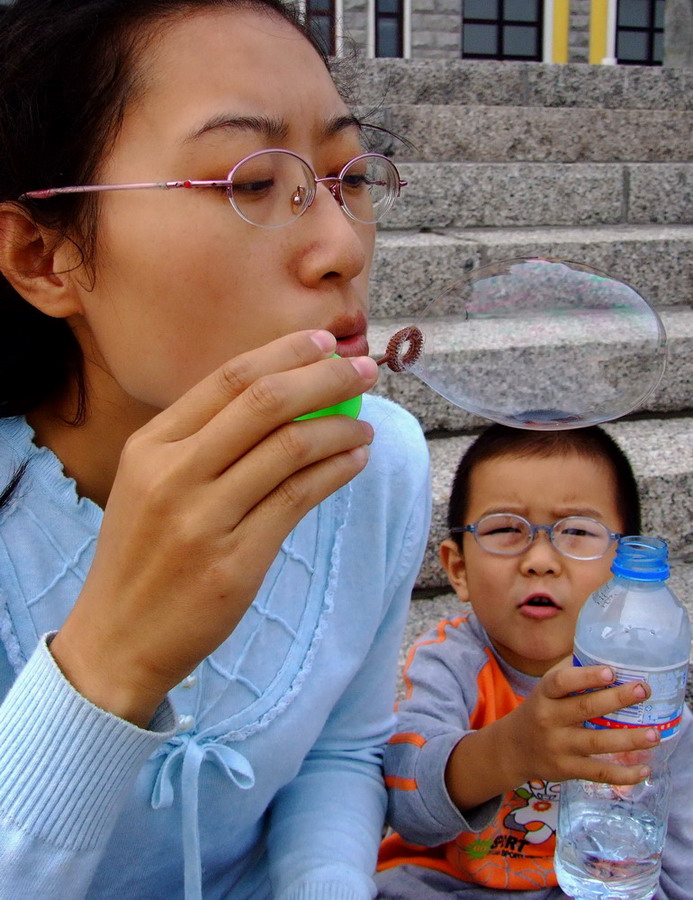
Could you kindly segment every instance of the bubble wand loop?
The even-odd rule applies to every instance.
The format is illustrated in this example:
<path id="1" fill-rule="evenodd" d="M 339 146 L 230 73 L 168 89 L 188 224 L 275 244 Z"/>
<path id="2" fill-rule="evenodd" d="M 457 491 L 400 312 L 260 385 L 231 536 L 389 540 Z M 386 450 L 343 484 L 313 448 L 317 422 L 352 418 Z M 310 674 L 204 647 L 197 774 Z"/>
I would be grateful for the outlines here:
<path id="1" fill-rule="evenodd" d="M 403 327 L 390 338 L 384 355 L 375 361 L 378 366 L 385 364 L 394 372 L 403 372 L 419 360 L 423 349 L 424 339 L 422 331 L 415 325 Z M 408 345 L 406 352 L 401 354 L 402 347 Z"/>

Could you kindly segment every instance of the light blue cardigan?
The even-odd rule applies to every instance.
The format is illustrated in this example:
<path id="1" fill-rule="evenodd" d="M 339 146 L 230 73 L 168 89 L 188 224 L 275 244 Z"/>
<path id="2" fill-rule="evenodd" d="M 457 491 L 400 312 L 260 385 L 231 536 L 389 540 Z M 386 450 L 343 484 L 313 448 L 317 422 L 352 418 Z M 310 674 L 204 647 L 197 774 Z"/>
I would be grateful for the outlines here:
<path id="1" fill-rule="evenodd" d="M 76 598 L 92 558 L 103 512 L 88 500 L 80 499 L 53 452 L 35 447 L 24 419 L 0 420 L 0 483 L 28 458 L 28 469 L 0 518 L 0 698 L 21 671 L 0 709 L 0 898 L 170 900 L 185 897 L 296 900 L 364 900 L 375 895 L 372 877 L 386 801 L 381 775 L 382 747 L 392 731 L 396 660 L 412 585 L 421 561 L 429 523 L 429 484 L 426 444 L 414 418 L 387 401 L 366 396 L 362 415 L 374 424 L 376 437 L 365 472 L 306 516 L 286 540 L 255 601 L 231 637 L 172 692 L 145 731 L 93 707 L 63 679 L 41 637 L 59 628 Z"/>

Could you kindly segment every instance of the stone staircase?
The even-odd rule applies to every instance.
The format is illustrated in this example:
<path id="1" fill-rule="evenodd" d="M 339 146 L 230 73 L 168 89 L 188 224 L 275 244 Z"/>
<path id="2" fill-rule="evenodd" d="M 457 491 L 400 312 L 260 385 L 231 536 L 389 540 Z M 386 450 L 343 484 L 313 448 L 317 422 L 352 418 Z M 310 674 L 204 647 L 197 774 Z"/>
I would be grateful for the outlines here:
<path id="1" fill-rule="evenodd" d="M 431 300 L 475 268 L 496 260 L 533 255 L 584 262 L 631 284 L 658 309 L 670 342 L 665 378 L 644 408 L 607 427 L 630 456 L 642 487 L 645 530 L 669 540 L 673 564 L 673 584 L 693 612 L 693 154 L 693 70 L 633 67 L 434 60 L 365 60 L 348 66 L 357 111 L 365 120 L 404 137 L 405 143 L 380 132 L 373 146 L 393 157 L 409 185 L 379 234 L 372 288 L 371 350 L 381 352 L 390 333 L 415 320 Z M 484 421 L 451 405 L 411 374 L 383 373 L 378 390 L 399 401 L 419 418 L 428 435 L 433 465 L 434 515 L 428 551 L 420 575 L 405 644 L 447 612 L 457 609 L 437 561 L 437 545 L 445 535 L 445 505 L 452 473 L 461 453 Z"/>

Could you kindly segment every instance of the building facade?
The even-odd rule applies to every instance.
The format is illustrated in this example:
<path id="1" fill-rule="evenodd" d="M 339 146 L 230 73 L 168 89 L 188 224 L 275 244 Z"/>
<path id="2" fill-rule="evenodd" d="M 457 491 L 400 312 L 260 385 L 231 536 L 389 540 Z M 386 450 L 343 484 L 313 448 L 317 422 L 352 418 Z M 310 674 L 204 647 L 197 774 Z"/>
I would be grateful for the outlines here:
<path id="1" fill-rule="evenodd" d="M 342 55 L 354 46 L 366 57 L 505 59 L 554 63 L 581 62 L 599 64 L 660 65 L 669 63 L 666 57 L 668 32 L 676 47 L 690 47 L 693 43 L 693 0 L 301 0 L 309 21 L 333 55 Z M 673 65 L 686 64 L 678 51 Z"/>
<path id="2" fill-rule="evenodd" d="M 693 66 L 693 0 L 291 0 L 299 5 L 330 55 L 341 56 L 356 50 L 360 56 L 409 58 L 514 60 L 559 63 Z M 0 0 L 0 10 L 13 1 Z"/>

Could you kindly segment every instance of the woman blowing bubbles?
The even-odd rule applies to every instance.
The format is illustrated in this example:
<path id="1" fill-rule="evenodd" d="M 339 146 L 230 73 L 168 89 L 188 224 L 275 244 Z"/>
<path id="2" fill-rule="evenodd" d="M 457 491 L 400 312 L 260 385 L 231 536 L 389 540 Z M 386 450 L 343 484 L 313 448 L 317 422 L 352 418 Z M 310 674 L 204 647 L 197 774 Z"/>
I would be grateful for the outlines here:
<path id="1" fill-rule="evenodd" d="M 377 219 L 398 193 L 398 176 L 387 160 L 350 161 L 364 153 L 358 130 L 315 47 L 276 0 L 17 0 L 5 13 L 0 31 L 0 304 L 5 338 L 1 367 L 0 469 L 4 491 L 0 523 L 0 897 L 7 898 L 368 898 L 385 803 L 380 750 L 390 733 L 396 651 L 427 528 L 427 473 L 424 441 L 414 421 L 396 407 L 366 396 L 359 421 L 345 416 L 293 420 L 365 392 L 377 379 L 366 341 L 367 285 Z"/>

